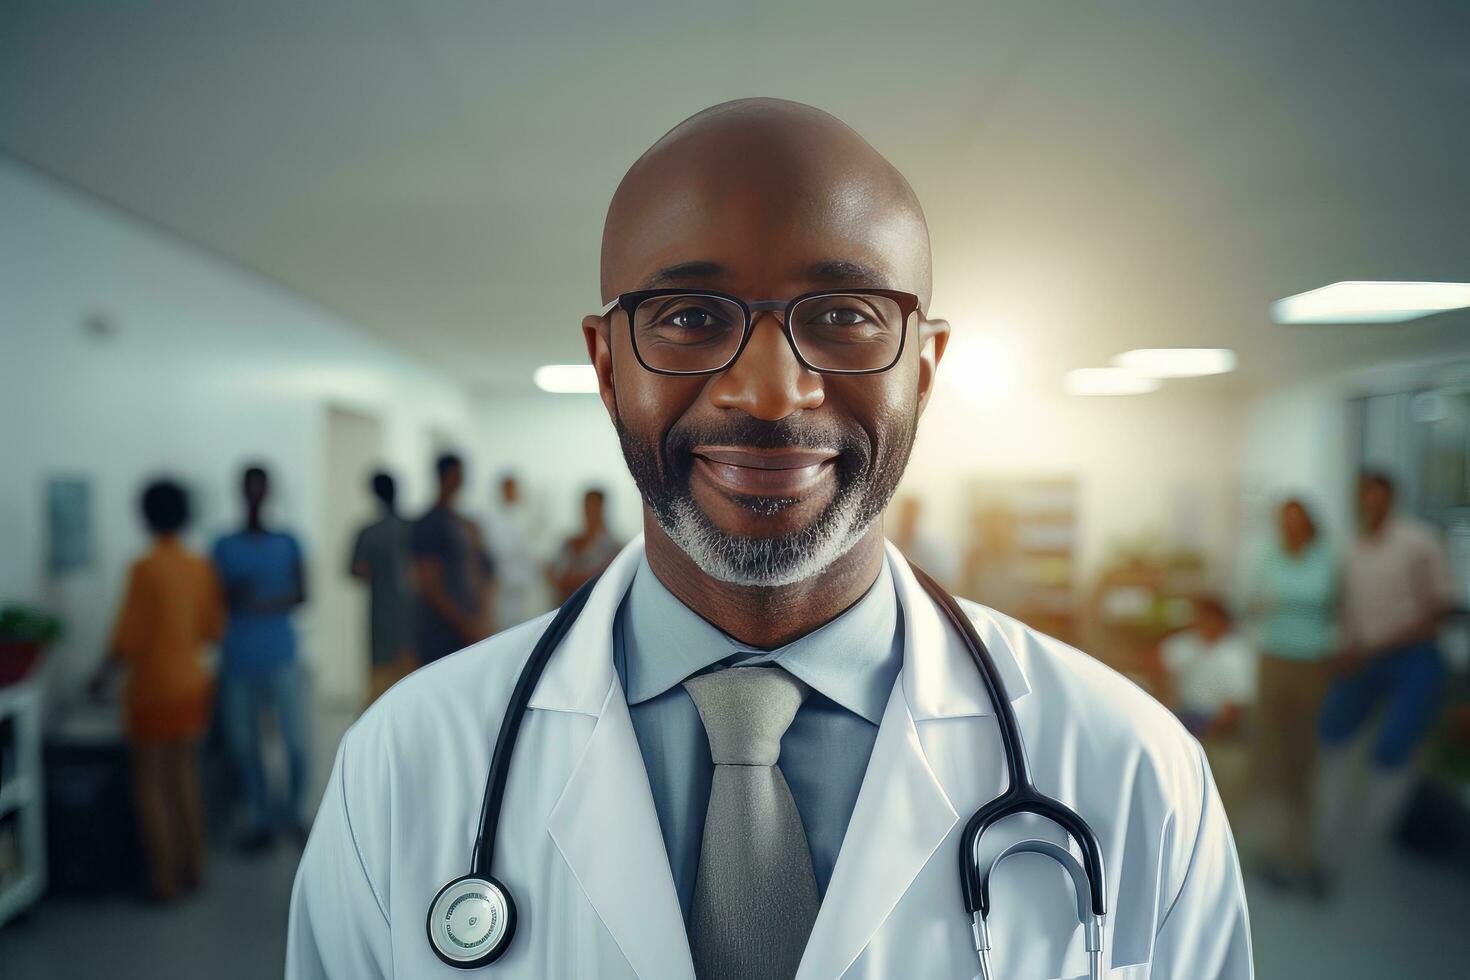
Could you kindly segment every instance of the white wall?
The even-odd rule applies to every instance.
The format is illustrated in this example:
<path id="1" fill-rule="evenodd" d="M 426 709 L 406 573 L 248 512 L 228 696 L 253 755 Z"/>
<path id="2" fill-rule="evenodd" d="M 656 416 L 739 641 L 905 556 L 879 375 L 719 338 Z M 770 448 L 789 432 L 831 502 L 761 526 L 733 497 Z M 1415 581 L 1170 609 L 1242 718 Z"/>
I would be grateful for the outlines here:
<path id="1" fill-rule="evenodd" d="M 615 432 L 597 395 L 551 395 L 535 394 L 480 398 L 476 404 L 474 457 L 490 480 L 507 471 L 519 475 L 524 494 L 544 525 L 538 549 L 545 553 L 581 523 L 581 495 L 594 485 L 607 491 L 607 518 L 614 534 L 625 540 L 641 532 L 641 499 L 625 467 Z M 488 507 L 491 493 L 483 481 L 472 484 L 473 500 L 467 494 L 466 509 Z"/>
<path id="2" fill-rule="evenodd" d="M 324 425 L 328 405 L 380 418 L 384 427 L 383 460 L 401 476 L 409 503 L 418 506 L 428 495 L 433 438 L 468 438 L 468 400 L 459 387 L 305 300 L 0 158 L 0 550 L 0 597 L 51 602 L 67 619 L 68 636 L 50 658 L 49 678 L 64 697 L 102 655 L 126 565 L 145 543 L 134 503 L 143 480 L 162 471 L 182 477 L 195 489 L 197 546 L 237 523 L 236 486 L 243 462 L 266 461 L 275 475 L 276 521 L 302 535 L 309 559 L 333 574 L 343 567 L 345 556 L 319 554 L 314 547 L 323 516 Z M 52 475 L 81 475 L 92 482 L 94 555 L 90 568 L 54 579 L 45 572 L 44 483 Z M 115 335 L 98 339 L 80 325 L 91 312 L 103 312 L 118 326 Z"/>

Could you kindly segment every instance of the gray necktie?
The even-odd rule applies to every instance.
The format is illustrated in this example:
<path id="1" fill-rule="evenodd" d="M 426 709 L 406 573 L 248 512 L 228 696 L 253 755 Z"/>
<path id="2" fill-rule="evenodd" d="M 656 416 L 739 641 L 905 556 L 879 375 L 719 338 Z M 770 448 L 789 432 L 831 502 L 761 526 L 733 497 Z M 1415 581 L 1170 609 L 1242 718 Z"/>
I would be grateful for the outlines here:
<path id="1" fill-rule="evenodd" d="M 728 668 L 684 681 L 704 724 L 715 765 L 696 878 L 690 927 L 691 951 L 700 980 L 788 980 L 795 975 L 820 905 L 808 842 L 789 787 L 777 764 L 781 739 L 809 690 L 802 682 L 778 667 Z"/>

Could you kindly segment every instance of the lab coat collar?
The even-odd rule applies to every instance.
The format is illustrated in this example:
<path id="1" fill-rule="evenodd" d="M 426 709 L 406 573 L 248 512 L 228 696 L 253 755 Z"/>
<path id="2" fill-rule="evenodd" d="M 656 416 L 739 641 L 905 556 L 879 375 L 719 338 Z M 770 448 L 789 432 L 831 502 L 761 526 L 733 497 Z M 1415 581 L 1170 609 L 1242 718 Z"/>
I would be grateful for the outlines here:
<path id="1" fill-rule="evenodd" d="M 529 708 L 577 713 L 597 717 L 601 715 L 614 679 L 612 630 L 617 610 L 632 581 L 643 555 L 643 538 L 641 534 L 626 545 L 603 572 L 576 621 L 544 671 L 529 703 Z"/>
<path id="2" fill-rule="evenodd" d="M 898 548 L 887 542 L 888 563 L 903 612 L 904 661 L 900 679 L 914 721 L 994 715 L 994 709 L 961 637 L 949 626 L 941 611 L 924 591 Z M 612 628 L 616 613 L 643 558 L 643 538 L 641 534 L 624 547 L 599 580 L 574 626 L 543 675 L 529 704 L 533 708 L 599 716 L 614 676 Z M 1012 701 L 1018 700 L 1030 692 L 1028 680 L 1013 651 L 1021 645 L 1020 624 L 982 616 L 975 625 L 993 657 Z"/>
<path id="3" fill-rule="evenodd" d="M 996 712 L 961 635 L 950 626 L 941 609 L 929 598 L 897 546 L 887 541 L 889 561 L 904 616 L 905 646 L 901 683 L 915 723 L 946 718 L 991 716 Z M 1014 652 L 1023 642 L 1021 625 L 989 615 L 971 619 L 992 656 L 1012 703 L 1030 693 L 1029 682 Z"/>

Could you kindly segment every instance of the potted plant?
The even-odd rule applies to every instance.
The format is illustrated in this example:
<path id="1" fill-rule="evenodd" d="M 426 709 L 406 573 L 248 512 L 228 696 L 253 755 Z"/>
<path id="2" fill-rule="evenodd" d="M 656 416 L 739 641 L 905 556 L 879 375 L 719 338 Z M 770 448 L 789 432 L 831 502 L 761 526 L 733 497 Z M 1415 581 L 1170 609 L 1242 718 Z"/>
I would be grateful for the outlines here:
<path id="1" fill-rule="evenodd" d="M 56 617 L 36 607 L 20 603 L 13 603 L 0 608 L 0 687 L 8 686 L 24 678 L 33 668 L 45 646 L 59 638 L 62 631 L 61 621 Z"/>

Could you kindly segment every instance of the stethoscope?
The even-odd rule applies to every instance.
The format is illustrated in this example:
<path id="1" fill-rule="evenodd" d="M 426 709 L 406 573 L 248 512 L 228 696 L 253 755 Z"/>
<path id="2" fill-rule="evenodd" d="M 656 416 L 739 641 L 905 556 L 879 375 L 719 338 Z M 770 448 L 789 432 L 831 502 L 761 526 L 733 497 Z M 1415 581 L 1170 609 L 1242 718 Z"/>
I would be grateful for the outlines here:
<path id="1" fill-rule="evenodd" d="M 1018 853 L 1040 854 L 1059 863 L 1071 878 L 1092 980 L 1103 977 L 1103 942 L 1106 899 L 1102 852 L 1097 836 L 1077 812 L 1035 788 L 1016 716 L 1004 683 L 983 640 L 955 599 L 917 566 L 912 567 L 919 582 L 963 638 L 995 709 L 1005 760 L 1009 788 L 970 817 L 960 840 L 959 861 L 964 904 L 970 915 L 981 980 L 993 980 L 989 927 L 991 881 L 1000 863 Z M 480 830 L 474 845 L 470 872 L 444 885 L 432 901 L 425 926 L 434 952 L 446 965 L 474 970 L 494 962 L 509 948 L 516 930 L 516 906 L 506 885 L 491 874 L 496 834 L 513 750 L 532 694 L 551 656 L 574 624 L 597 579 L 583 585 L 563 605 L 538 640 L 515 685 L 495 745 L 482 804 Z M 1026 839 L 1005 847 L 982 871 L 979 850 L 982 835 L 998 821 L 1021 812 L 1035 814 L 1056 824 L 1081 851 L 1081 861 L 1068 849 L 1046 839 Z"/>

